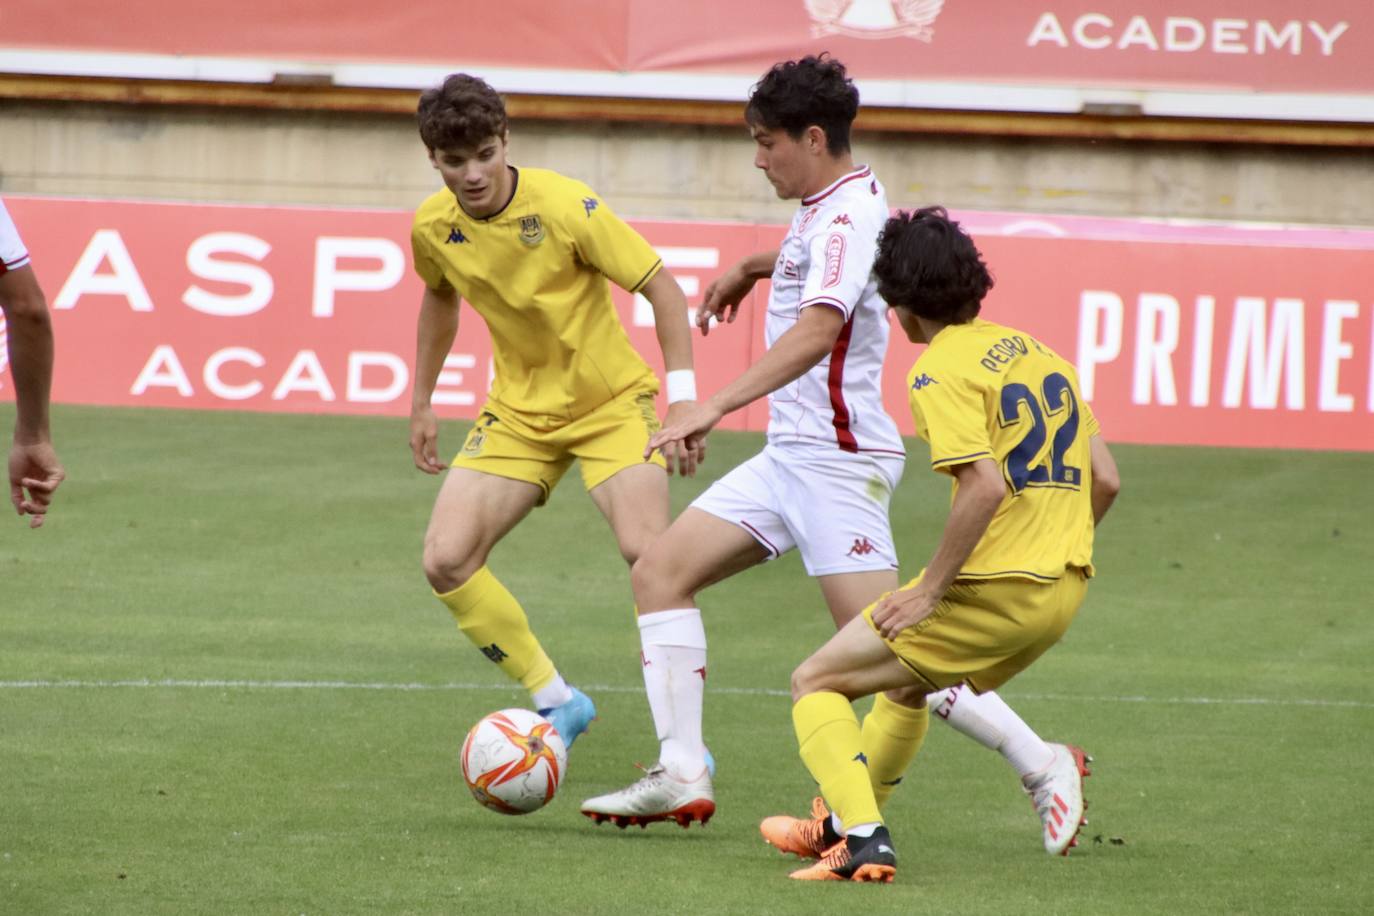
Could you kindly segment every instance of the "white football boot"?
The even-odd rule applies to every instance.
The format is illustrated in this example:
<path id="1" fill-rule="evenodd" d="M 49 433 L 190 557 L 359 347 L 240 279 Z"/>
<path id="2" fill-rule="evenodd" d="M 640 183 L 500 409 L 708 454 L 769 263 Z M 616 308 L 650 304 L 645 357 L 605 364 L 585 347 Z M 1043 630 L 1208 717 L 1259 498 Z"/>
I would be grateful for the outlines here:
<path id="1" fill-rule="evenodd" d="M 1023 778 L 1023 787 L 1030 797 L 1042 823 L 1044 848 L 1051 855 L 1068 855 L 1069 849 L 1077 845 L 1077 835 L 1081 827 L 1087 823 L 1085 816 L 1086 802 L 1083 796 L 1083 778 L 1091 774 L 1086 764 L 1092 760 L 1078 746 L 1050 743 L 1054 758 L 1047 768 Z"/>
<path id="2" fill-rule="evenodd" d="M 584 801 L 580 811 L 598 824 L 608 820 L 620 828 L 635 824 L 644 827 L 653 822 L 673 820 L 685 829 L 696 820 L 704 826 L 714 813 L 715 807 L 710 773 L 705 768 L 696 779 L 682 780 L 672 775 L 660 764 L 656 764 L 639 780 L 625 789 Z"/>

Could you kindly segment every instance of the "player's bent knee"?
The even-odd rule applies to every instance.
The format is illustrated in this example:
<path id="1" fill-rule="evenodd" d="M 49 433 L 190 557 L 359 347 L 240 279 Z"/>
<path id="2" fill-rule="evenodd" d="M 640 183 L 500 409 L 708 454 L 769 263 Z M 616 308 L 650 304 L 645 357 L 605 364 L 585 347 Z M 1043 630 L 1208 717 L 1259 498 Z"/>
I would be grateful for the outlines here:
<path id="1" fill-rule="evenodd" d="M 792 699 L 794 703 L 804 696 L 822 690 L 831 689 L 825 676 L 823 668 L 816 663 L 814 656 L 805 661 L 794 670 L 791 679 L 791 687 Z"/>
<path id="2" fill-rule="evenodd" d="M 645 535 L 637 537 L 623 539 L 618 541 L 618 546 L 622 557 L 630 567 L 633 575 L 633 569 L 643 556 L 652 542 L 652 537 Z"/>
<path id="3" fill-rule="evenodd" d="M 672 573 L 671 564 L 666 562 L 661 551 L 656 551 L 650 547 L 631 562 L 631 584 L 636 603 L 642 608 L 658 608 L 668 594 L 672 594 L 674 590 L 671 579 Z"/>
<path id="4" fill-rule="evenodd" d="M 468 581 L 485 563 L 485 557 L 470 553 L 447 550 L 437 543 L 427 541 L 423 555 L 423 567 L 425 575 L 430 585 L 437 594 L 445 594 L 458 588 Z"/>

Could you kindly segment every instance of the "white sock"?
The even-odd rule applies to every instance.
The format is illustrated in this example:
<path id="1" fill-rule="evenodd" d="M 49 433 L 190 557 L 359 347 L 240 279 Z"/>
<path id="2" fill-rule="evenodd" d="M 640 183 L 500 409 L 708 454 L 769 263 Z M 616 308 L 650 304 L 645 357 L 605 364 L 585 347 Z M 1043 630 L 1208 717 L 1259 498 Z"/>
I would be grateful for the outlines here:
<path id="1" fill-rule="evenodd" d="M 661 747 L 659 761 L 671 775 L 684 779 L 695 779 L 705 768 L 705 748 L 702 737 L 702 722 L 706 660 L 706 638 L 700 612 L 696 607 L 647 613 L 639 617 L 644 682 Z"/>
<path id="2" fill-rule="evenodd" d="M 1021 777 L 1040 771 L 1053 761 L 1053 751 L 995 692 L 987 691 L 980 695 L 960 684 L 929 696 L 928 701 L 935 716 L 986 747 L 1000 752 Z"/>
<path id="3" fill-rule="evenodd" d="M 532 701 L 536 710 L 543 710 L 563 705 L 573 699 L 571 690 L 559 673 L 555 672 L 553 679 L 544 687 L 531 693 Z"/>
<path id="4" fill-rule="evenodd" d="M 882 824 L 875 822 L 859 824 L 849 829 L 845 835 L 863 838 L 871 837 Z"/>

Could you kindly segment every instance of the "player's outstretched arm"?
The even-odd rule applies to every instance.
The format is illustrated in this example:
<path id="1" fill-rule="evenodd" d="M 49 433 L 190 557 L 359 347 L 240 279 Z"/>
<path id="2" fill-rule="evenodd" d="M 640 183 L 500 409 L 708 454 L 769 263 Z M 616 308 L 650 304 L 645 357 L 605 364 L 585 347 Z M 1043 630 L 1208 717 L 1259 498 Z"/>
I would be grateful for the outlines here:
<path id="1" fill-rule="evenodd" d="M 997 464 L 989 458 L 982 458 L 950 469 L 959 484 L 940 542 L 921 579 L 915 586 L 894 592 L 879 601 L 872 615 L 881 635 L 889 639 L 931 614 L 985 533 L 1006 493 L 1006 485 Z"/>
<path id="2" fill-rule="evenodd" d="M 1092 481 L 1091 501 L 1095 525 L 1100 525 L 1120 490 L 1120 478 L 1116 464 L 1104 439 L 1098 434 L 1089 439 Z"/>
<path id="3" fill-rule="evenodd" d="M 690 404 L 681 420 L 666 426 L 651 438 L 645 452 L 646 459 L 656 449 L 671 443 L 699 440 L 727 414 L 797 379 L 832 351 L 846 320 L 843 314 L 829 307 L 813 306 L 802 310 L 798 323 L 778 338 L 759 360 L 710 398 Z"/>
<path id="4" fill-rule="evenodd" d="M 733 323 L 743 299 L 750 291 L 758 280 L 771 276 L 773 266 L 777 261 L 779 250 L 773 249 L 748 256 L 735 264 L 719 277 L 708 285 L 703 301 L 696 314 L 696 323 L 704 336 L 708 334 L 711 320 Z"/>
<path id="5" fill-rule="evenodd" d="M 439 474 L 447 467 L 437 456 L 438 422 L 430 401 L 445 359 L 450 351 L 457 332 L 459 298 L 453 289 L 437 290 L 426 287 L 422 299 L 417 324 L 417 352 L 410 418 L 410 445 L 416 467 L 429 474 Z"/>
<path id="6" fill-rule="evenodd" d="M 668 408 L 663 425 L 672 426 L 683 419 L 689 406 L 697 403 L 690 328 L 684 317 L 687 312 L 687 300 L 679 284 L 667 268 L 663 267 L 642 287 L 641 292 L 650 303 L 655 314 L 655 331 L 663 357 L 668 388 Z M 694 476 L 697 465 L 705 458 L 705 442 L 703 436 L 669 444 L 662 448 L 668 472 L 673 474 L 675 466 L 682 476 Z"/>
<path id="7" fill-rule="evenodd" d="M 0 274 L 0 306 L 6 318 L 9 358 L 16 395 L 17 418 L 8 463 L 11 502 L 19 515 L 30 515 L 30 528 L 41 527 L 56 489 L 66 476 L 50 440 L 49 407 L 54 350 L 51 322 L 45 299 L 32 267 L 25 266 Z"/>

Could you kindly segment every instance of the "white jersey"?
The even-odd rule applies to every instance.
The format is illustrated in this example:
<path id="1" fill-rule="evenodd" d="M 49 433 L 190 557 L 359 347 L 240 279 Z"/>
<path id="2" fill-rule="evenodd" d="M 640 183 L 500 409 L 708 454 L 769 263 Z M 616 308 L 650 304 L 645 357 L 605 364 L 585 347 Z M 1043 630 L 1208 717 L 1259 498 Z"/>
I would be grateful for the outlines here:
<path id="1" fill-rule="evenodd" d="M 0 200 L 0 274 L 27 265 L 30 260 L 16 227 L 5 208 Z"/>
<path id="2" fill-rule="evenodd" d="M 770 394 L 769 443 L 799 443 L 833 447 L 848 452 L 906 453 L 894 421 L 883 409 L 881 389 L 882 367 L 889 341 L 887 307 L 878 294 L 872 272 L 878 236 L 889 215 L 885 192 L 868 167 L 859 167 L 812 197 L 804 198 L 784 240 L 773 273 L 765 329 L 766 344 L 770 347 L 798 321 L 803 308 L 830 307 L 842 313 L 846 320 L 832 352 L 800 378 Z"/>

